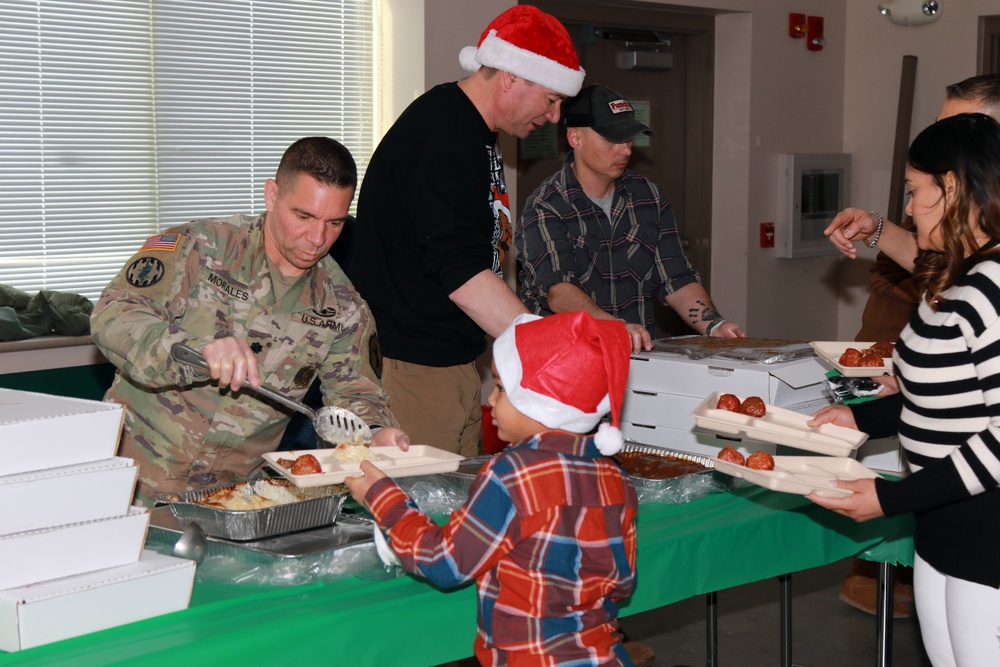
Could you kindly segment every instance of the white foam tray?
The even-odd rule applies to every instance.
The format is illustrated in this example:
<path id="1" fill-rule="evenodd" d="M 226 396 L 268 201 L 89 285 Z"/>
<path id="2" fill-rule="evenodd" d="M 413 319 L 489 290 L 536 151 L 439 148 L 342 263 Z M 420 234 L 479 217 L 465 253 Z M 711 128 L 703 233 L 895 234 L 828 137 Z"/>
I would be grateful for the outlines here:
<path id="1" fill-rule="evenodd" d="M 862 352 L 875 344 L 874 342 L 813 341 L 809 343 L 820 357 L 846 377 L 874 377 L 893 372 L 893 364 L 891 358 L 883 358 L 884 364 L 880 366 L 862 367 L 851 367 L 840 364 L 839 359 L 848 348 L 855 348 Z"/>
<path id="2" fill-rule="evenodd" d="M 806 426 L 811 416 L 766 404 L 766 414 L 760 418 L 716 408 L 719 398 L 723 392 L 712 392 L 692 413 L 698 426 L 706 430 L 724 434 L 749 438 L 837 457 L 851 456 L 867 439 L 867 434 L 857 430 L 831 424 L 825 424 L 815 427 Z M 748 397 L 739 396 L 741 401 Z"/>
<path id="3" fill-rule="evenodd" d="M 755 470 L 717 458 L 715 460 L 715 469 L 719 471 L 745 480 L 771 490 L 802 495 L 807 495 L 813 492 L 820 496 L 833 497 L 845 497 L 853 494 L 850 490 L 828 486 L 831 480 L 854 480 L 868 478 L 878 478 L 878 474 L 851 458 L 816 456 L 774 456 L 775 468 L 770 471 Z"/>
<path id="4" fill-rule="evenodd" d="M 360 475 L 360 463 L 345 463 L 336 461 L 332 456 L 334 449 L 299 450 L 264 453 L 263 457 L 269 466 L 298 487 L 310 487 L 343 483 L 347 477 Z M 452 472 L 457 471 L 459 463 L 465 458 L 460 455 L 425 445 L 411 445 L 408 451 L 402 451 L 394 447 L 376 447 L 371 449 L 379 456 L 373 463 L 388 475 L 395 478 Z M 311 454 L 316 457 L 322 468 L 322 473 L 307 475 L 294 475 L 286 468 L 277 463 L 277 459 L 293 459 L 305 454 Z"/>

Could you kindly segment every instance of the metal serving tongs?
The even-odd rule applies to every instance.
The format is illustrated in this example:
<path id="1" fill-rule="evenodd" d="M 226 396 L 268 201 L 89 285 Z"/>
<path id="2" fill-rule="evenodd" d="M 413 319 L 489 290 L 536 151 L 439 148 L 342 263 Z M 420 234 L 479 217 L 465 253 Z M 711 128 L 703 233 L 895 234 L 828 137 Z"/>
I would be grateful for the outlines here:
<path id="1" fill-rule="evenodd" d="M 372 439 L 371 429 L 361 418 L 349 411 L 339 407 L 325 406 L 316 411 L 301 403 L 265 386 L 253 387 L 248 381 L 244 381 L 243 386 L 309 417 L 319 437 L 333 444 L 349 443 L 368 444 Z M 176 343 L 171 348 L 171 356 L 176 360 L 208 373 L 210 367 L 201 353 L 181 343 Z"/>

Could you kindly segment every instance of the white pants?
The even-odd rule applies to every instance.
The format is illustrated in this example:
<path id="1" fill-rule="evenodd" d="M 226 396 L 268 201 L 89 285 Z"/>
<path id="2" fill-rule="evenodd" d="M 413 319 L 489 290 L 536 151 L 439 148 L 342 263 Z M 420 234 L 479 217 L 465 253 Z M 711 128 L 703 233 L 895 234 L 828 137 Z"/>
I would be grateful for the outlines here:
<path id="1" fill-rule="evenodd" d="M 1000 667 L 1000 590 L 942 574 L 915 554 L 914 573 L 914 597 L 924 646 L 933 667 Z"/>

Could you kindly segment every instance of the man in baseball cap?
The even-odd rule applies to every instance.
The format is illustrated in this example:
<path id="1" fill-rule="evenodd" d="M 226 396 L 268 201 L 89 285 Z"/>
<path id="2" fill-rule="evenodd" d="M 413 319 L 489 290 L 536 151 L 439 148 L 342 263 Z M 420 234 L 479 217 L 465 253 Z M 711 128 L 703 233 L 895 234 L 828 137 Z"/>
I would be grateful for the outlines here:
<path id="1" fill-rule="evenodd" d="M 383 385 L 391 397 L 394 415 L 404 424 L 413 441 L 468 455 L 478 454 L 482 418 L 481 381 L 474 362 L 486 349 L 486 334 L 496 337 L 526 308 L 503 279 L 502 266 L 512 240 L 509 202 L 497 132 L 523 138 L 546 122 L 558 122 L 563 101 L 579 92 L 584 76 L 572 39 L 559 20 L 531 6 L 518 4 L 490 21 L 474 46 L 462 48 L 458 61 L 471 75 L 460 81 L 439 85 L 413 101 L 383 138 L 369 163 L 359 196 L 352 280 L 374 312 L 381 344 Z"/>
<path id="2" fill-rule="evenodd" d="M 652 130 L 638 119 L 633 106 L 626 97 L 603 85 L 588 86 L 564 105 L 564 116 L 570 148 L 562 169 L 542 183 L 528 198 L 513 239 L 521 266 L 521 299 L 532 312 L 542 315 L 582 309 L 597 318 L 621 319 L 626 322 L 635 351 L 652 349 L 655 302 L 670 306 L 698 334 L 722 337 L 744 337 L 743 328 L 722 318 L 683 251 L 670 203 L 655 183 L 628 168 L 633 140 L 641 134 L 652 135 Z"/>
<path id="3" fill-rule="evenodd" d="M 583 90 L 566 105 L 564 111 L 564 121 L 567 128 L 589 128 L 611 143 L 621 144 L 633 141 L 639 134 L 652 135 L 652 130 L 637 119 L 632 104 L 626 99 L 611 89 L 600 85 L 592 85 Z"/>

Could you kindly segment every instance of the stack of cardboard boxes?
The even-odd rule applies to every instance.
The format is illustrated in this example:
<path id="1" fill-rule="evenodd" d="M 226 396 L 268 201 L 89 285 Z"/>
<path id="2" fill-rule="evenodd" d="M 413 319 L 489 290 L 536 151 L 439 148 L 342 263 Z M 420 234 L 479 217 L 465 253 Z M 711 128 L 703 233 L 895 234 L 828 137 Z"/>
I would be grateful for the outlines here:
<path id="1" fill-rule="evenodd" d="M 187 608 L 195 572 L 195 562 L 142 551 L 149 522 L 149 510 L 130 506 L 138 470 L 133 460 L 114 456 L 123 422 L 123 407 L 112 404 L 0 388 L 0 568 L 0 650 L 11 652 Z"/>

